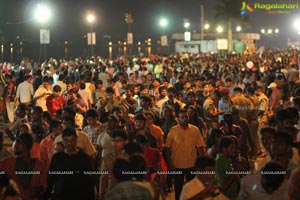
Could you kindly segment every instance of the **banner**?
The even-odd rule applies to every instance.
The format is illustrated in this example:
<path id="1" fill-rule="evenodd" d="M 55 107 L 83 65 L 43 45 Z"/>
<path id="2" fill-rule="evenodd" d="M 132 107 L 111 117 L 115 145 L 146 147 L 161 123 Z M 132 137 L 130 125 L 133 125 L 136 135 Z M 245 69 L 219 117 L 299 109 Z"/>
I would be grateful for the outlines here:
<path id="1" fill-rule="evenodd" d="M 168 46 L 168 40 L 166 35 L 162 35 L 164 36 L 161 36 L 161 46 Z"/>
<path id="2" fill-rule="evenodd" d="M 133 44 L 133 33 L 127 33 L 127 44 Z"/>
<path id="3" fill-rule="evenodd" d="M 46 29 L 41 29 L 40 32 L 40 44 L 50 44 L 50 31 Z"/>
<path id="4" fill-rule="evenodd" d="M 88 45 L 96 45 L 96 33 L 94 32 L 90 33 L 87 34 L 87 39 Z"/>
<path id="5" fill-rule="evenodd" d="M 188 42 L 191 41 L 191 32 L 184 32 L 184 41 Z"/>

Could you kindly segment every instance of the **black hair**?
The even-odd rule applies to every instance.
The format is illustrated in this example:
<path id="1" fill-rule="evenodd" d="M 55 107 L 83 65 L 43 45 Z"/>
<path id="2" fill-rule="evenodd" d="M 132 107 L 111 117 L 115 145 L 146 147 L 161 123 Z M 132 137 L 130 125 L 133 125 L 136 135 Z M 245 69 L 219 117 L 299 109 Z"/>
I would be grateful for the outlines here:
<path id="1" fill-rule="evenodd" d="M 53 92 L 61 92 L 61 87 L 59 85 L 55 85 L 53 88 Z"/>
<path id="2" fill-rule="evenodd" d="M 85 116 L 86 120 L 88 117 L 91 117 L 95 119 L 98 119 L 99 116 L 97 111 L 94 109 L 90 109 L 86 111 Z"/>
<path id="3" fill-rule="evenodd" d="M 221 137 L 218 145 L 218 152 L 221 153 L 222 153 L 223 148 L 228 148 L 231 144 L 235 144 L 236 142 L 232 137 L 224 136 L 225 137 Z"/>
<path id="4" fill-rule="evenodd" d="M 144 135 L 138 134 L 134 137 L 134 141 L 142 145 L 147 145 L 148 144 L 148 140 L 146 136 Z"/>
<path id="5" fill-rule="evenodd" d="M 142 148 L 141 145 L 135 142 L 130 142 L 126 144 L 123 148 L 123 149 L 129 156 L 134 154 L 139 153 L 143 154 L 144 153 Z"/>
<path id="6" fill-rule="evenodd" d="M 289 110 L 285 109 L 280 109 L 282 110 L 277 111 L 276 116 L 275 115 L 276 122 L 279 121 L 285 121 L 286 119 L 290 119 L 291 117 L 290 118 L 291 112 L 290 114 Z"/>
<path id="7" fill-rule="evenodd" d="M 107 87 L 105 91 L 107 92 L 105 93 L 114 93 L 114 89 L 111 87 Z"/>
<path id="8" fill-rule="evenodd" d="M 63 110 L 66 114 L 67 112 L 69 116 L 74 117 L 75 117 L 76 114 L 74 110 L 71 106 L 67 106 L 63 108 Z"/>
<path id="9" fill-rule="evenodd" d="M 242 88 L 238 87 L 235 87 L 233 91 L 236 92 L 242 93 L 243 92 Z"/>
<path id="10" fill-rule="evenodd" d="M 276 131 L 275 130 L 274 128 L 270 127 L 265 127 L 260 130 L 260 134 L 263 135 L 266 133 L 271 133 L 269 134 L 274 135 Z"/>
<path id="11" fill-rule="evenodd" d="M 206 167 L 210 167 L 208 166 L 214 167 L 215 165 L 215 160 L 208 157 L 198 157 L 195 163 L 195 168 L 197 168 L 201 171 L 204 171 Z"/>
<path id="12" fill-rule="evenodd" d="M 129 160 L 127 159 L 121 158 L 117 158 L 114 162 L 112 170 L 115 178 L 118 182 L 130 180 L 130 174 L 128 173 L 123 173 L 129 171 L 130 171 L 131 166 Z"/>
<path id="13" fill-rule="evenodd" d="M 16 141 L 20 143 L 25 147 L 28 152 L 30 152 L 31 149 L 33 145 L 33 138 L 31 134 L 27 133 L 24 133 L 16 137 Z"/>
<path id="14" fill-rule="evenodd" d="M 77 134 L 75 129 L 71 128 L 67 128 L 63 130 L 62 134 L 62 138 L 69 136 L 73 136 L 77 137 Z"/>
<path id="15" fill-rule="evenodd" d="M 49 130 L 50 134 L 52 132 L 53 128 L 57 128 L 61 123 L 62 125 L 62 121 L 54 119 L 52 119 L 50 123 Z"/>
<path id="16" fill-rule="evenodd" d="M 75 126 L 75 118 L 71 116 L 65 116 L 64 118 L 63 116 L 63 121 L 66 122 L 71 122 L 71 124 Z"/>
<path id="17" fill-rule="evenodd" d="M 86 87 L 85 83 L 80 83 L 80 89 L 83 90 L 86 88 Z"/>
<path id="18" fill-rule="evenodd" d="M 37 112 L 41 115 L 43 114 L 43 110 L 42 107 L 38 106 L 34 106 L 33 108 L 32 106 L 32 110 L 36 111 Z"/>
<path id="19" fill-rule="evenodd" d="M 120 137 L 124 139 L 125 140 L 129 139 L 128 138 L 128 137 L 125 131 L 121 130 L 114 130 L 112 133 L 112 138 Z"/>
<path id="20" fill-rule="evenodd" d="M 134 154 L 129 157 L 129 160 L 131 167 L 130 166 L 132 172 L 137 172 L 132 174 L 132 179 L 135 180 L 139 181 L 143 181 L 145 176 L 147 172 L 147 164 L 145 159 L 143 155 L 141 154 Z M 145 173 L 140 173 L 140 172 L 144 172 Z"/>
<path id="21" fill-rule="evenodd" d="M 270 189 L 273 191 L 277 190 L 281 185 L 283 182 L 285 178 L 285 170 L 277 163 L 273 162 L 269 162 L 262 168 L 261 179 L 261 184 L 262 184 L 264 189 Z M 268 173 L 271 172 L 273 173 Z M 266 192 L 268 192 L 267 190 Z M 265 188 L 266 187 L 268 188 Z"/>
<path id="22" fill-rule="evenodd" d="M 216 141 L 215 142 L 215 137 L 221 137 L 223 135 L 223 131 L 219 129 L 211 129 L 211 130 L 206 141 L 207 148 L 208 146 L 209 148 L 213 146 L 214 145 Z"/>

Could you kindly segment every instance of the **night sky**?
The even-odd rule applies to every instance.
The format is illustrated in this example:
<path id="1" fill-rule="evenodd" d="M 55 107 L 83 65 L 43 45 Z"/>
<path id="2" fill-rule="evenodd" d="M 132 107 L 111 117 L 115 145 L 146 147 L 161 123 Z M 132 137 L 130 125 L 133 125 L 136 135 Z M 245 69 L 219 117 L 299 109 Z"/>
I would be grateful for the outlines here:
<path id="1" fill-rule="evenodd" d="M 160 16 L 164 16 L 169 19 L 169 24 L 165 31 L 169 34 L 177 32 L 183 32 L 183 19 L 188 18 L 191 22 L 191 30 L 199 31 L 200 21 L 200 5 L 204 4 L 204 18 L 214 23 L 215 8 L 216 0 L 47 0 L 39 2 L 47 2 L 52 8 L 52 16 L 51 21 L 46 27 L 50 29 L 51 33 L 51 43 L 61 44 L 65 40 L 71 41 L 69 43 L 80 45 L 86 43 L 83 37 L 90 29 L 85 17 L 88 10 L 92 10 L 97 14 L 97 19 L 94 28 L 97 33 L 97 43 L 99 39 L 99 44 L 111 41 L 115 42 L 126 38 L 127 26 L 124 20 L 124 12 L 131 12 L 134 19 L 132 27 L 135 42 L 144 40 L 150 37 L 154 40 L 158 40 L 163 31 L 158 23 Z M 33 9 L 39 1 L 33 0 L 0 0 L 0 30 L 6 42 L 15 41 L 16 35 L 25 41 L 34 42 L 39 42 L 39 30 L 40 26 L 33 18 Z M 278 46 L 282 46 L 286 44 L 287 38 L 297 39 L 297 35 L 292 23 L 297 16 L 300 17 L 300 8 L 298 14 L 284 14 L 270 15 L 263 11 L 256 11 L 249 15 L 252 21 L 253 27 L 244 31 L 259 33 L 261 28 L 280 28 L 280 34 L 276 37 L 264 39 L 272 45 L 275 39 Z M 277 3 L 274 0 L 249 0 L 250 4 L 255 2 L 268 3 Z M 298 0 L 277 0 L 278 3 L 296 3 Z M 109 40 L 107 36 L 112 37 Z"/>

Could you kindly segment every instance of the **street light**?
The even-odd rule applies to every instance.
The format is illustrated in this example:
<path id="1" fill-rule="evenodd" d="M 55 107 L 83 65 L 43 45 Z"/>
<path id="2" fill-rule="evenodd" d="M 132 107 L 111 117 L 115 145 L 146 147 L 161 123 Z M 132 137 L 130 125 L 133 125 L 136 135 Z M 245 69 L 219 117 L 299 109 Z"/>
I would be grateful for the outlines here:
<path id="1" fill-rule="evenodd" d="M 223 31 L 223 27 L 222 26 L 218 26 L 216 30 L 217 30 L 218 33 L 222 33 Z"/>
<path id="2" fill-rule="evenodd" d="M 88 38 L 88 42 L 91 46 L 91 54 L 93 57 L 94 53 L 94 49 L 93 45 L 94 46 L 96 42 L 95 40 L 96 36 L 94 32 L 93 34 L 93 25 L 96 19 L 95 15 L 93 13 L 89 13 L 87 16 L 87 18 L 86 18 L 89 24 L 91 25 L 90 34 L 87 34 L 91 36 L 89 37 Z"/>
<path id="3" fill-rule="evenodd" d="M 241 26 L 237 26 L 236 29 L 237 32 L 239 32 L 243 29 L 242 28 Z"/>
<path id="4" fill-rule="evenodd" d="M 160 20 L 160 25 L 163 29 L 164 28 L 166 27 L 168 23 L 167 19 L 163 18 Z"/>
<path id="5" fill-rule="evenodd" d="M 50 43 L 50 31 L 46 29 L 42 29 L 43 26 L 50 20 L 51 16 L 51 12 L 50 7 L 45 4 L 37 4 L 34 14 L 35 19 L 41 24 L 40 35 L 40 46 L 39 63 L 40 63 L 41 56 L 42 50 L 42 46 L 44 43 L 44 56 L 45 60 L 47 60 L 46 55 L 46 45 Z"/>
<path id="6" fill-rule="evenodd" d="M 298 19 L 296 19 L 294 23 L 294 26 L 297 31 L 300 31 L 300 18 Z"/>
<path id="7" fill-rule="evenodd" d="M 277 34 L 279 33 L 279 29 L 277 28 L 273 31 Z"/>
<path id="8" fill-rule="evenodd" d="M 210 26 L 207 22 L 204 26 L 204 29 L 207 30 L 211 27 Z"/>
<path id="9" fill-rule="evenodd" d="M 261 29 L 261 33 L 264 34 L 266 33 L 265 29 Z"/>
<path id="10" fill-rule="evenodd" d="M 49 21 L 51 17 L 51 11 L 49 7 L 47 5 L 43 4 L 38 4 L 35 11 L 35 15 L 34 15 L 36 20 L 40 23 L 45 23 Z"/>
<path id="11" fill-rule="evenodd" d="M 189 19 L 184 19 L 184 27 L 185 29 L 189 29 L 190 25 Z"/>
<path id="12" fill-rule="evenodd" d="M 272 29 L 268 29 L 267 32 L 267 34 L 272 34 L 273 32 L 273 30 Z"/>

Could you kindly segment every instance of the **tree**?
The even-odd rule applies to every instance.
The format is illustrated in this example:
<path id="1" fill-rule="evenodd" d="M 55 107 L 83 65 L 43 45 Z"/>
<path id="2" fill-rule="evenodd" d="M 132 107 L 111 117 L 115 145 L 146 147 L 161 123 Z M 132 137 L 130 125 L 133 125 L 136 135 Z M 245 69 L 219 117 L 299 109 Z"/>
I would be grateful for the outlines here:
<path id="1" fill-rule="evenodd" d="M 241 26 L 245 29 L 247 27 L 251 26 L 249 15 L 241 15 L 242 0 L 218 0 L 215 9 L 216 9 L 216 13 L 215 18 L 218 22 L 222 22 L 227 24 L 228 38 L 228 52 L 230 52 L 233 50 L 232 37 L 232 27 L 233 23 L 237 24 Z"/>

